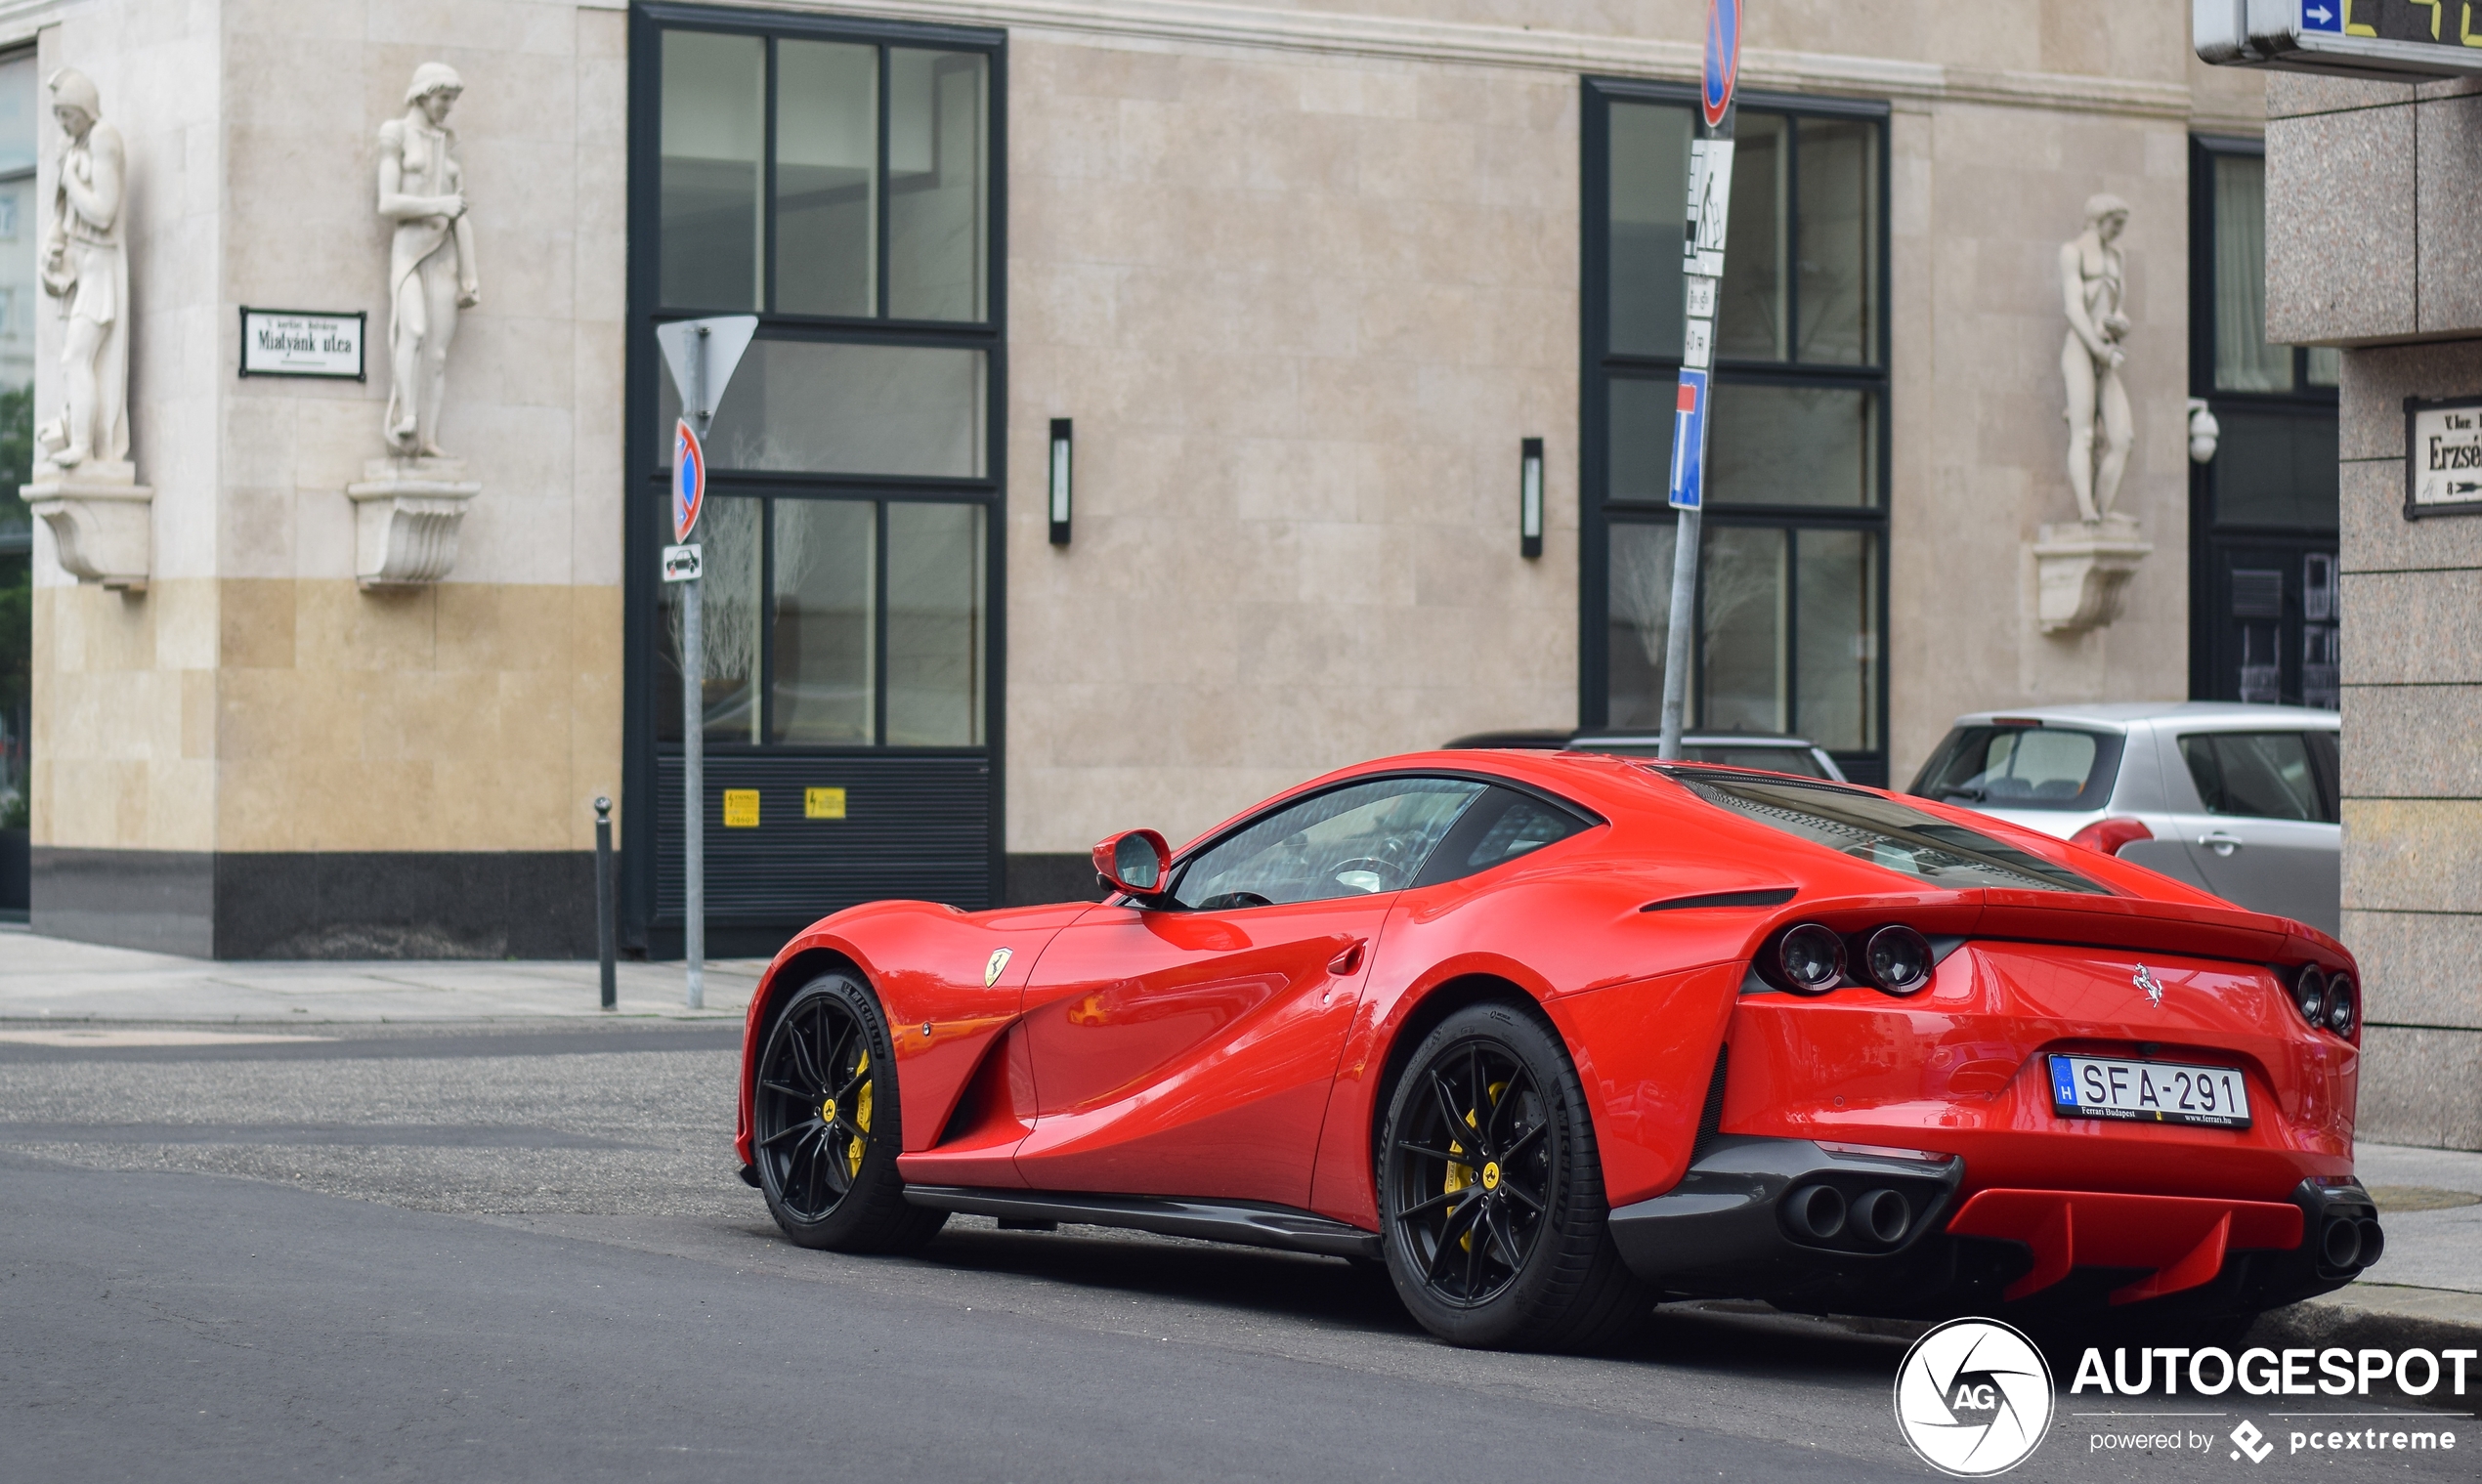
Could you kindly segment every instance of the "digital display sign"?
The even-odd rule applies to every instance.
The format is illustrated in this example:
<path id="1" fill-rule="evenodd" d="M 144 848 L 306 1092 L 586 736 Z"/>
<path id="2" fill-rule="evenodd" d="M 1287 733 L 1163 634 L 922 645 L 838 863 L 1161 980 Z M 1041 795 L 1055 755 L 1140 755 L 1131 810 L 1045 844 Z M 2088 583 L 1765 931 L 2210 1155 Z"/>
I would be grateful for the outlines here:
<path id="1" fill-rule="evenodd" d="M 2211 64 L 2262 67 L 2394 81 L 2482 74 L 2482 0 L 2193 0 L 2193 41 L 2199 57 Z"/>

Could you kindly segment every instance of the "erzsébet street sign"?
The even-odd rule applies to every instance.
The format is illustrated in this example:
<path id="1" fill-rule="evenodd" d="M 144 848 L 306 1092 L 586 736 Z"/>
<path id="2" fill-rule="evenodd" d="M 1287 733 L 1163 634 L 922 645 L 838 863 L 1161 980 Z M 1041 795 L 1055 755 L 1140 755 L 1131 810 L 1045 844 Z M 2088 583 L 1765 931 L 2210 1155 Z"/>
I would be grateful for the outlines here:
<path id="1" fill-rule="evenodd" d="M 2482 73 L 2482 0 L 2193 0 L 2193 43 L 2198 56 L 2210 64 L 2261 67 L 2403 82 Z"/>

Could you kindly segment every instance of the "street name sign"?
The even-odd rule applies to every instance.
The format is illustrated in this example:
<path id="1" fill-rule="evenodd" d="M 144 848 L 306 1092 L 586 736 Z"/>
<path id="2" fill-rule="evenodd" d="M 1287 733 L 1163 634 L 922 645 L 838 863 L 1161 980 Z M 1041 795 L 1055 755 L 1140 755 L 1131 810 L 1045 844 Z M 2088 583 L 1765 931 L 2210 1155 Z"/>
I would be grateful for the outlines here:
<path id="1" fill-rule="evenodd" d="M 363 312 L 324 313 L 259 309 L 241 308 L 240 376 L 292 376 L 364 380 L 364 316 Z"/>
<path id="2" fill-rule="evenodd" d="M 2408 459 L 2405 519 L 2455 514 L 2482 514 L 2482 397 L 2440 401 L 2406 399 Z"/>
<path id="3" fill-rule="evenodd" d="M 2215 64 L 2258 67 L 2400 82 L 2482 74 L 2482 4 L 2474 0 L 2193 0 L 2193 44 L 2200 59 Z"/>

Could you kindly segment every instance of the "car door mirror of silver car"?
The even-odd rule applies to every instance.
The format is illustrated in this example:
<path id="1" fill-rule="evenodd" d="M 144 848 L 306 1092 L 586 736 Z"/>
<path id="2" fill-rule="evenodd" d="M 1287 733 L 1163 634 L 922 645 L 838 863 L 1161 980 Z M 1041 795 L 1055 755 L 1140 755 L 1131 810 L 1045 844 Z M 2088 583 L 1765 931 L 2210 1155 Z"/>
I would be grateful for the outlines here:
<path id="1" fill-rule="evenodd" d="M 1141 828 L 1115 833 L 1096 844 L 1091 853 L 1099 887 L 1131 897 L 1141 907 L 1154 908 L 1170 905 L 1163 894 L 1171 867 L 1170 849 L 1164 836 L 1156 830 Z"/>

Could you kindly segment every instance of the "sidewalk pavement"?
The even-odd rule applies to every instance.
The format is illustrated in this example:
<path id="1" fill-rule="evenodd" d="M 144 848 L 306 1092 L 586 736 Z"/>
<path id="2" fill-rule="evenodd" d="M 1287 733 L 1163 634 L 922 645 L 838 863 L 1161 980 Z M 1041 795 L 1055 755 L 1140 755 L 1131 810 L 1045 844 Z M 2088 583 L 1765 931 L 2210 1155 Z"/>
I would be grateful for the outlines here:
<path id="1" fill-rule="evenodd" d="M 597 964 L 566 961 L 211 961 L 46 938 L 19 926 L 0 925 L 0 1040 L 86 1039 L 116 1034 L 111 1025 L 292 1027 L 321 1024 L 641 1017 L 670 1020 L 732 1020 L 742 1016 L 766 961 L 741 958 L 707 963 L 705 1009 L 686 1009 L 681 964 L 626 962 L 619 964 L 617 1012 L 600 1011 Z M 2254 1344 L 2434 1349 L 2482 1343 L 2482 1154 L 2364 1143 L 2357 1148 L 2357 1171 L 2378 1201 L 2388 1241 L 2385 1255 L 2365 1279 L 2334 1293 L 2270 1313 L 2251 1334 Z M 213 1033 L 155 1031 L 200 1039 Z"/>
<path id="2" fill-rule="evenodd" d="M 686 1009 L 683 965 L 622 961 L 617 967 L 618 1009 L 600 1010 L 598 964 L 588 961 L 397 960 L 365 961 L 214 961 L 41 937 L 20 926 L 0 925 L 0 1034 L 27 1028 L 10 1022 L 345 1023 L 532 1020 L 578 1017 L 731 1020 L 743 1016 L 766 959 L 710 960 L 706 964 L 704 1009 Z"/>

